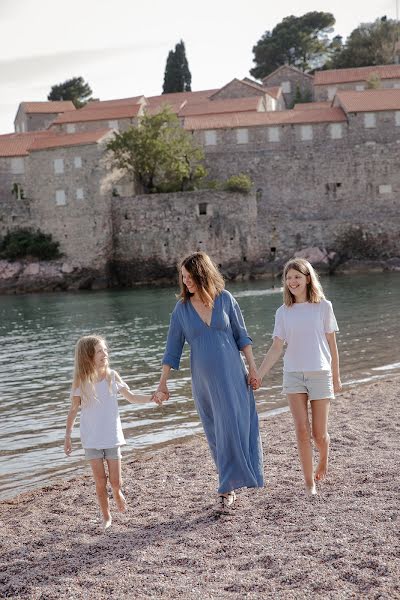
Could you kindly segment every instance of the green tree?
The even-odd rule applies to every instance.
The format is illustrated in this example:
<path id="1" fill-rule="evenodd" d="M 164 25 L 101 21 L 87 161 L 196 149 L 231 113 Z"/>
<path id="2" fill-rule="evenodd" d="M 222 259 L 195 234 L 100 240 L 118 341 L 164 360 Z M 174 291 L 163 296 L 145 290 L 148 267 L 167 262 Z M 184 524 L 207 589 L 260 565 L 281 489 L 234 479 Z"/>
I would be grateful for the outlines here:
<path id="1" fill-rule="evenodd" d="M 400 24 L 394 20 L 388 20 L 385 16 L 371 23 L 360 24 L 357 28 L 353 30 L 343 47 L 332 56 L 327 68 L 345 68 L 369 66 L 388 64 L 394 63 L 396 55 L 396 45 L 400 37 Z"/>
<path id="2" fill-rule="evenodd" d="M 301 17 L 289 16 L 285 18 L 271 31 L 267 31 L 253 48 L 255 67 L 249 71 L 253 77 L 260 79 L 266 76 L 282 65 L 286 64 L 293 65 L 305 71 L 315 67 L 326 59 L 329 48 L 329 36 L 335 23 L 335 17 L 330 13 L 314 11 L 305 14 Z"/>
<path id="3" fill-rule="evenodd" d="M 195 188 L 197 182 L 207 174 L 201 162 L 204 158 L 203 150 L 193 144 L 192 136 L 182 128 L 176 115 L 171 113 L 168 108 L 164 108 L 161 112 L 155 115 L 146 115 L 141 120 L 139 126 L 118 134 L 108 143 L 107 148 L 109 152 L 111 167 L 119 170 L 133 181 L 141 185 L 145 193 L 151 193 L 159 191 L 182 191 Z"/>
<path id="4" fill-rule="evenodd" d="M 86 83 L 82 77 L 74 77 L 62 83 L 52 86 L 49 94 L 47 98 L 52 101 L 69 100 L 73 102 L 76 108 L 79 108 L 86 104 L 91 99 L 92 91 L 88 83 Z"/>
<path id="5" fill-rule="evenodd" d="M 164 77 L 163 94 L 188 91 L 191 91 L 191 75 L 189 67 L 184 43 L 182 39 L 175 47 L 174 51 L 170 51 L 167 59 Z"/>
<path id="6" fill-rule="evenodd" d="M 12 261 L 20 258 L 24 258 L 28 257 L 37 258 L 41 260 L 53 260 L 62 257 L 59 248 L 59 242 L 53 240 L 51 234 L 46 234 L 39 230 L 35 231 L 31 229 L 21 228 L 7 233 L 4 238 L 0 241 L 0 258 L 4 258 Z"/>

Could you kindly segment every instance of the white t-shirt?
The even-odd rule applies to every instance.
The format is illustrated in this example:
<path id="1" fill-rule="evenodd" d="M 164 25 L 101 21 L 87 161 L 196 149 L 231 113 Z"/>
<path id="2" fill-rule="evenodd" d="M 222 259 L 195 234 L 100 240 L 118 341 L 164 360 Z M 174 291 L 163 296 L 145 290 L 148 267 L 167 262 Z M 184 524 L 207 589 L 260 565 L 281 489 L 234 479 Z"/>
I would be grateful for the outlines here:
<path id="1" fill-rule="evenodd" d="M 284 356 L 284 371 L 290 372 L 297 371 L 331 371 L 331 356 L 329 346 L 325 334 L 339 331 L 331 302 L 323 298 L 319 303 L 296 303 L 289 307 L 282 305 L 276 312 L 275 325 L 272 337 L 277 337 L 284 341 L 287 346 Z"/>
<path id="2" fill-rule="evenodd" d="M 129 388 L 125 382 L 121 383 L 115 380 L 115 372 L 111 370 L 111 384 L 105 379 L 95 384 L 95 388 L 96 398 L 91 398 L 90 401 L 81 406 L 80 419 L 80 435 L 83 448 L 102 449 L 110 448 L 126 444 L 119 414 L 117 394 L 121 388 Z M 76 388 L 73 392 L 73 396 L 81 396 L 81 392 L 80 388 Z"/>

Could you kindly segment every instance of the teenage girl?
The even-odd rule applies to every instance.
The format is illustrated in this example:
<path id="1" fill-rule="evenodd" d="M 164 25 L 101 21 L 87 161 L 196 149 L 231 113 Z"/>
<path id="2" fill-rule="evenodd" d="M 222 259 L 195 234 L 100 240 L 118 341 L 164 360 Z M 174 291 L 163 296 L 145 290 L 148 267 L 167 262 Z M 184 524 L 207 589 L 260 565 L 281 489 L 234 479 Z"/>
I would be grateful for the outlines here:
<path id="1" fill-rule="evenodd" d="M 71 394 L 71 405 L 67 419 L 64 450 L 68 457 L 72 452 L 71 434 L 77 414 L 80 408 L 80 435 L 86 458 L 89 460 L 96 486 L 96 491 L 105 530 L 111 526 L 111 517 L 107 489 L 107 478 L 104 463 L 104 459 L 108 466 L 108 475 L 114 499 L 119 511 L 126 511 L 126 502 L 121 490 L 122 481 L 121 474 L 121 445 L 125 444 L 118 407 L 118 392 L 131 403 L 146 403 L 153 400 L 159 405 L 167 396 L 159 392 L 153 396 L 133 393 L 117 373 L 109 368 L 107 344 L 101 336 L 89 335 L 79 339 L 76 346 L 73 384 Z"/>
<path id="2" fill-rule="evenodd" d="M 330 401 L 342 388 L 339 370 L 339 360 L 335 334 L 338 328 L 331 302 L 326 300 L 316 272 L 307 260 L 296 258 L 286 263 L 283 274 L 283 295 L 284 303 L 276 312 L 273 342 L 258 371 L 257 381 L 251 383 L 256 390 L 260 386 L 262 379 L 271 369 L 281 355 L 285 344 L 283 380 L 283 391 L 286 395 L 294 421 L 299 455 L 307 491 L 312 495 L 317 494 L 315 482 L 323 479 L 327 472 L 330 440 L 327 427 Z M 319 462 L 315 472 L 314 471 L 311 436 L 319 450 Z M 308 414 L 308 400 L 311 405 L 311 427 Z"/>

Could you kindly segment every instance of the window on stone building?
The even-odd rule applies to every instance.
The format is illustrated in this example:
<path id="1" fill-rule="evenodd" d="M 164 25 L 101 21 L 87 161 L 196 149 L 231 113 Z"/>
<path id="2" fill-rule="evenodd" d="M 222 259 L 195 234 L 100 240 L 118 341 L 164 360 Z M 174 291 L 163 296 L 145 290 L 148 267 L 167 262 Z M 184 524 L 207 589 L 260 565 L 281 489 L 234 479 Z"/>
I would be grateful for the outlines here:
<path id="1" fill-rule="evenodd" d="M 26 126 L 25 122 L 22 122 L 21 125 L 20 130 L 21 132 L 25 132 L 26 130 Z"/>
<path id="2" fill-rule="evenodd" d="M 335 96 L 337 91 L 337 87 L 335 86 L 328 86 L 327 92 L 328 96 L 328 100 L 333 100 L 333 99 Z"/>
<path id="3" fill-rule="evenodd" d="M 20 131 L 20 127 L 17 123 L 16 125 L 16 132 L 19 133 Z"/>
<path id="4" fill-rule="evenodd" d="M 395 122 L 396 126 L 400 126 L 400 111 L 395 111 Z"/>
<path id="5" fill-rule="evenodd" d="M 75 124 L 71 123 L 69 123 L 68 125 L 67 123 L 66 129 L 67 133 L 74 133 L 76 132 L 76 128 Z"/>
<path id="6" fill-rule="evenodd" d="M 65 205 L 66 203 L 66 198 L 65 191 L 63 190 L 56 190 L 56 203 L 58 206 Z"/>
<path id="7" fill-rule="evenodd" d="M 82 167 L 82 160 L 80 156 L 76 156 L 75 158 L 74 156 L 74 167 L 77 168 L 77 169 Z"/>
<path id="8" fill-rule="evenodd" d="M 283 81 L 281 85 L 283 93 L 290 93 L 291 91 L 291 82 L 289 81 Z"/>
<path id="9" fill-rule="evenodd" d="M 389 184 L 382 184 L 384 185 L 379 185 L 379 193 L 382 194 L 388 194 L 392 193 L 392 186 Z"/>
<path id="10" fill-rule="evenodd" d="M 24 159 L 21 157 L 16 157 L 11 159 L 11 172 L 14 174 L 23 174 L 24 172 Z"/>
<path id="11" fill-rule="evenodd" d="M 59 158 L 54 160 L 54 168 L 55 174 L 60 174 L 64 173 L 64 160 L 61 158 Z"/>
<path id="12" fill-rule="evenodd" d="M 76 191 L 76 199 L 79 200 L 83 200 L 84 198 L 84 192 L 82 188 L 77 188 Z"/>
<path id="13" fill-rule="evenodd" d="M 237 144 L 247 144 L 248 142 L 249 137 L 248 134 L 248 129 L 241 128 L 236 130 L 236 138 Z"/>
<path id="14" fill-rule="evenodd" d="M 206 145 L 216 145 L 217 141 L 217 135 L 215 130 L 206 130 L 204 133 L 205 146 Z"/>
<path id="15" fill-rule="evenodd" d="M 395 83 L 393 87 L 393 88 L 398 89 L 400 88 L 400 83 Z"/>
<path id="16" fill-rule="evenodd" d="M 376 126 L 376 114 L 374 113 L 365 113 L 364 116 L 364 127 L 367 128 L 375 128 Z"/>
<path id="17" fill-rule="evenodd" d="M 111 120 L 109 121 L 108 122 L 108 127 L 112 129 L 119 130 L 119 127 L 118 120 Z"/>
<path id="18" fill-rule="evenodd" d="M 356 85 L 356 91 L 364 91 L 365 89 L 365 85 L 363 84 L 358 84 L 360 85 Z"/>
<path id="19" fill-rule="evenodd" d="M 204 202 L 202 202 L 198 204 L 198 214 L 201 215 L 207 215 L 207 213 L 208 203 Z"/>
<path id="20" fill-rule="evenodd" d="M 331 139 L 341 139 L 342 137 L 342 124 L 340 123 L 334 123 L 330 124 L 330 135 Z"/>
<path id="21" fill-rule="evenodd" d="M 278 127 L 269 127 L 268 130 L 268 141 L 271 142 L 279 142 L 280 140 L 280 131 Z"/>
<path id="22" fill-rule="evenodd" d="M 312 140 L 313 138 L 313 130 L 311 125 L 304 125 L 300 127 L 300 132 L 301 140 L 304 141 Z"/>

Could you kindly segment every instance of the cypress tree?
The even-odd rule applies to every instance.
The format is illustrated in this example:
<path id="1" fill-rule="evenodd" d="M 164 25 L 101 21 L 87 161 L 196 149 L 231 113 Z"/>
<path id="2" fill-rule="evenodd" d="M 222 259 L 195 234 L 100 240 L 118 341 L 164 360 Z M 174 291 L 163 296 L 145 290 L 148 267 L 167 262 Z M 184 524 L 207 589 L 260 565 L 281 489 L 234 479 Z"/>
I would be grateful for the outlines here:
<path id="1" fill-rule="evenodd" d="M 175 51 L 171 50 L 168 55 L 164 77 L 163 94 L 188 91 L 191 91 L 191 75 L 186 55 L 185 46 L 182 39 L 175 47 Z"/>

